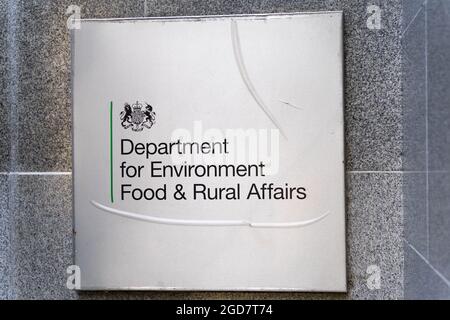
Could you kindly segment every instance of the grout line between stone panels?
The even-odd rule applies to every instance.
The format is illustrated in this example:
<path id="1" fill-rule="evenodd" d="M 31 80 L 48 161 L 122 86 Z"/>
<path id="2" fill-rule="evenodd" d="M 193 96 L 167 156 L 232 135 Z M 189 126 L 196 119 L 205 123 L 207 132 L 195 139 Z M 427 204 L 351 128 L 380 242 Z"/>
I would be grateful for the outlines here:
<path id="1" fill-rule="evenodd" d="M 428 82 L 428 7 L 428 0 L 424 1 L 425 10 L 424 14 L 425 24 L 425 61 L 425 162 L 426 176 L 425 180 L 426 188 L 426 222 L 427 252 L 427 258 L 429 258 L 430 252 L 430 237 L 429 214 L 429 135 L 428 137 L 429 131 L 429 112 L 428 107 L 429 109 Z"/>
<path id="2" fill-rule="evenodd" d="M 357 174 L 420 174 L 439 173 L 450 173 L 450 171 L 444 170 L 435 170 L 433 171 L 346 171 L 346 173 Z"/>
<path id="3" fill-rule="evenodd" d="M 450 173 L 450 171 L 394 171 L 349 171 L 351 170 L 345 172 L 348 174 L 425 174 L 430 172 L 433 173 Z M 70 175 L 73 173 L 70 171 L 63 171 L 45 172 L 35 171 L 31 171 L 29 172 L 0 172 L 0 175 Z"/>
<path id="4" fill-rule="evenodd" d="M 411 172 L 399 171 L 346 171 L 346 173 L 355 174 L 402 174 L 409 173 Z M 415 173 L 417 172 L 412 172 Z M 419 173 L 418 171 L 417 173 Z"/>
<path id="5" fill-rule="evenodd" d="M 427 258 L 426 258 L 411 244 L 405 239 L 404 238 L 405 243 L 424 261 L 435 273 L 439 278 L 441 278 L 448 287 L 450 287 L 450 281 L 442 274 L 429 262 Z"/>
<path id="6" fill-rule="evenodd" d="M 353 174 L 403 174 L 408 172 L 400 171 L 346 171 L 346 173 Z"/>
<path id="7" fill-rule="evenodd" d="M 10 175 L 17 176 L 36 175 L 70 175 L 73 173 L 71 172 L 0 172 L 0 175 L 5 175 L 12 176 Z"/>

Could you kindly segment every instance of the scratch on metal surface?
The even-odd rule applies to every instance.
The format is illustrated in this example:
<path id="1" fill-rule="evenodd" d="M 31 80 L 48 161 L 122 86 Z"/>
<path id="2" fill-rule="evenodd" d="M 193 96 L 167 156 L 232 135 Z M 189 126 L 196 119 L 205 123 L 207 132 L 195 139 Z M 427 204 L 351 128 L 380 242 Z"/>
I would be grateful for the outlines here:
<path id="1" fill-rule="evenodd" d="M 302 221 L 284 222 L 254 222 L 243 220 L 200 220 L 178 219 L 163 218 L 125 211 L 109 207 L 92 200 L 91 204 L 102 211 L 126 218 L 141 221 L 159 224 L 190 226 L 203 226 L 218 227 L 241 226 L 255 228 L 296 228 L 308 226 L 318 222 L 326 218 L 331 213 L 328 211 L 316 218 Z"/>
<path id="2" fill-rule="evenodd" d="M 299 110 L 303 109 L 289 102 L 281 100 L 279 100 L 280 102 L 295 109 Z"/>
<path id="3" fill-rule="evenodd" d="M 238 29 L 236 21 L 232 19 L 231 22 L 231 35 L 233 47 L 234 56 L 242 79 L 246 86 L 248 90 L 257 104 L 263 111 L 271 121 L 278 129 L 283 137 L 287 139 L 287 137 L 279 124 L 274 116 L 258 94 L 251 80 L 245 67 L 245 64 L 243 59 Z"/>

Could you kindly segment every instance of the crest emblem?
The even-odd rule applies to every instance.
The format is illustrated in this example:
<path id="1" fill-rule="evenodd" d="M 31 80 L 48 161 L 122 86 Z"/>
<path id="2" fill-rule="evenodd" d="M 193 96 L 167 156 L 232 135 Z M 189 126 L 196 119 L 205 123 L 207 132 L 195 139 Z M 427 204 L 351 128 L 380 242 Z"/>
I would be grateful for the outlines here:
<path id="1" fill-rule="evenodd" d="M 154 125 L 156 118 L 156 114 L 153 110 L 153 107 L 147 103 L 145 103 L 145 106 L 137 101 L 130 106 L 127 102 L 124 106 L 124 110 L 120 114 L 121 124 L 124 129 L 130 128 L 134 131 L 137 132 L 141 131 L 145 128 L 150 129 Z"/>

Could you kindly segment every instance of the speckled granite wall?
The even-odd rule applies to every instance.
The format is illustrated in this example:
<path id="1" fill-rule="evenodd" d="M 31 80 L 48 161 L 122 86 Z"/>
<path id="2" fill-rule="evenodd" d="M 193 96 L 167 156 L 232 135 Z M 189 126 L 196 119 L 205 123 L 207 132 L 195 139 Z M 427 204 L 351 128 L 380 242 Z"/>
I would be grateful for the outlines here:
<path id="1" fill-rule="evenodd" d="M 34 1 L 0 0 L 0 99 L 2 116 L 0 122 L 0 220 L 0 298 L 110 298 L 117 299 L 140 298 L 303 298 L 338 299 L 403 298 L 405 291 L 404 279 L 405 265 L 403 203 L 404 182 L 403 127 L 402 63 L 406 54 L 401 45 L 402 19 L 412 20 L 417 11 L 412 2 L 406 5 L 400 0 L 377 0 L 231 1 L 164 1 L 48 0 Z M 82 17 L 114 17 L 221 14 L 331 10 L 343 10 L 345 19 L 345 93 L 348 247 L 348 268 L 349 290 L 347 294 L 160 292 L 131 293 L 123 292 L 99 293 L 76 293 L 65 288 L 66 267 L 72 263 L 71 152 L 70 139 L 71 125 L 69 43 L 65 11 L 69 4 L 81 5 Z M 366 25 L 368 4 L 378 4 L 382 10 L 382 30 L 369 30 Z M 374 264 L 381 268 L 381 289 L 372 291 L 366 286 L 367 267 Z"/>

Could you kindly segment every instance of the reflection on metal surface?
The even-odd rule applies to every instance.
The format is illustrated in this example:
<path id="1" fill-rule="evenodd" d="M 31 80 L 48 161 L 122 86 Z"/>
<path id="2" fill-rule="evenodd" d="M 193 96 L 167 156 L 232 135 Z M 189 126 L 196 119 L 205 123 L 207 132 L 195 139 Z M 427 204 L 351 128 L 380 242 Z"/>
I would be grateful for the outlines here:
<path id="1" fill-rule="evenodd" d="M 263 222 L 253 222 L 242 220 L 193 220 L 189 219 L 185 220 L 181 219 L 170 219 L 144 215 L 111 208 L 101 204 L 95 201 L 91 200 L 91 204 L 97 208 L 109 213 L 131 219 L 160 224 L 191 226 L 216 226 L 220 227 L 229 226 L 247 226 L 253 228 L 295 228 L 308 226 L 320 221 L 327 217 L 330 213 L 329 211 L 325 213 L 317 218 L 303 221 L 285 222 L 281 223 Z"/>

